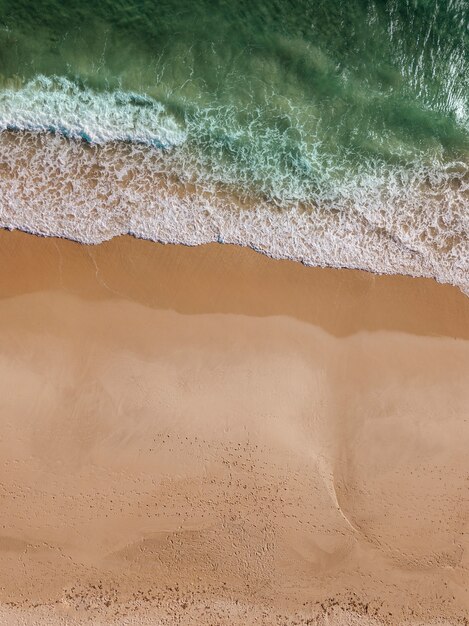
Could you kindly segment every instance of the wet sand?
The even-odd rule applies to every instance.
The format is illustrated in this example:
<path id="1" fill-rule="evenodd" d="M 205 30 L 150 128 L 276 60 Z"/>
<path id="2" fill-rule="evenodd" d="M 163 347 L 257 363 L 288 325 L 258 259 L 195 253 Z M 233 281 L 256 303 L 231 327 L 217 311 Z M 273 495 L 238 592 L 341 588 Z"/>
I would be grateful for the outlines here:
<path id="1" fill-rule="evenodd" d="M 196 248 L 155 244 L 123 236 L 95 247 L 0 230 L 0 491 L 0 624 L 361 624 L 464 624 L 469 617 L 469 385 L 469 299 L 456 288 L 425 279 L 379 276 L 353 271 L 308 268 L 294 262 L 273 260 L 250 250 L 213 244 Z"/>

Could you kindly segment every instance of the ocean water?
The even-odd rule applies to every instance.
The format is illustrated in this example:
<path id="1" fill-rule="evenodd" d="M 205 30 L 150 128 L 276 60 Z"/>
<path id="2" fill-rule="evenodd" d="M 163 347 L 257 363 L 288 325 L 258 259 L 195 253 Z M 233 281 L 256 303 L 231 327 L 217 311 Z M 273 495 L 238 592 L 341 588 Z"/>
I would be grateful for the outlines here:
<path id="1" fill-rule="evenodd" d="M 249 245 L 277 257 L 290 257 L 310 264 L 361 268 L 373 271 L 428 276 L 469 289 L 469 0 L 195 0 L 73 0 L 0 0 L 0 225 L 95 243 L 124 232 L 155 240 L 195 244 L 215 240 Z"/>

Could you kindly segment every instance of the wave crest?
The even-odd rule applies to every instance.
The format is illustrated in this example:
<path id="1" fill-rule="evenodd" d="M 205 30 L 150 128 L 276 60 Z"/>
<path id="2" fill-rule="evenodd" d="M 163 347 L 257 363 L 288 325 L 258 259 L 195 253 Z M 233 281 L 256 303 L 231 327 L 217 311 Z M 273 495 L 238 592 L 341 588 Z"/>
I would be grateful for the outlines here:
<path id="1" fill-rule="evenodd" d="M 0 129 L 59 132 L 64 136 L 100 144 L 109 141 L 129 141 L 140 142 L 160 148 L 168 148 L 186 141 L 186 133 L 183 127 L 169 114 L 161 103 L 147 96 L 131 92 L 117 91 L 97 92 L 89 88 L 84 88 L 64 77 L 49 77 L 41 75 L 27 82 L 18 89 L 10 88 L 0 90 Z"/>

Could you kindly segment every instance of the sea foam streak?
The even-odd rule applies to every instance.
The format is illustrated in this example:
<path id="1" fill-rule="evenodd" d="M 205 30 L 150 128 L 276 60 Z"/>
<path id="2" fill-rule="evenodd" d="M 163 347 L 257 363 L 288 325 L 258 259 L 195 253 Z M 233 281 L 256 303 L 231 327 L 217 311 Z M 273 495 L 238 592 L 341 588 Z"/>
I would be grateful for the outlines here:
<path id="1" fill-rule="evenodd" d="M 382 273 L 396 273 L 433 277 L 439 281 L 454 284 L 469 293 L 468 215 L 467 210 L 468 184 L 467 166 L 464 162 L 414 170 L 363 172 L 360 179 L 322 197 L 319 192 L 311 202 L 290 201 L 282 203 L 263 194 L 247 195 L 242 187 L 218 182 L 208 173 L 204 176 L 203 164 L 197 171 L 197 154 L 191 154 L 186 142 L 165 151 L 132 142 L 106 142 L 100 145 L 64 137 L 60 134 L 4 132 L 0 134 L 0 225 L 47 235 L 62 236 L 88 243 L 97 243 L 123 233 L 158 241 L 193 245 L 215 241 L 251 246 L 277 258 L 291 258 L 311 265 L 356 268 Z"/>
<path id="2" fill-rule="evenodd" d="M 165 148 L 183 142 L 186 138 L 186 133 L 166 111 L 163 105 L 148 96 L 120 91 L 97 92 L 90 89 L 82 88 L 65 77 L 54 77 L 38 76 L 18 89 L 1 89 L 0 94 L 0 129 L 59 132 L 65 136 L 97 143 L 115 140 L 129 140 Z"/>

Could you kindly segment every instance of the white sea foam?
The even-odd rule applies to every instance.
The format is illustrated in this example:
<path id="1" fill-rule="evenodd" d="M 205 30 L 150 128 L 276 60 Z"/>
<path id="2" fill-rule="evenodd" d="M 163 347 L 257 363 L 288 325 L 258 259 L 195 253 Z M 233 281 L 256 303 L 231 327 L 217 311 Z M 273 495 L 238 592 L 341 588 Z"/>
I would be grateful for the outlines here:
<path id="1" fill-rule="evenodd" d="M 186 132 L 167 112 L 162 104 L 147 96 L 120 91 L 97 92 L 93 90 L 81 87 L 64 77 L 37 76 L 19 88 L 1 89 L 0 94 L 0 129 L 59 132 L 65 136 L 83 139 L 91 142 L 98 143 L 115 140 L 133 141 L 166 148 L 183 142 L 186 138 Z"/>
<path id="2" fill-rule="evenodd" d="M 151 240 L 192 245 L 215 241 L 251 246 L 277 258 L 291 258 L 310 265 L 357 268 L 377 272 L 432 277 L 441 282 L 457 285 L 469 295 L 469 218 L 467 207 L 469 184 L 466 164 L 456 163 L 432 170 L 415 168 L 412 172 L 363 173 L 360 180 L 324 197 L 318 194 L 312 203 L 292 202 L 282 205 L 265 197 L 247 197 L 239 187 L 216 184 L 209 179 L 189 180 L 177 175 L 187 157 L 184 144 L 168 152 L 142 145 L 115 143 L 92 145 L 58 135 L 4 132 L 0 134 L 0 225 L 46 235 L 61 236 L 88 243 L 97 243 L 126 232 Z"/>

